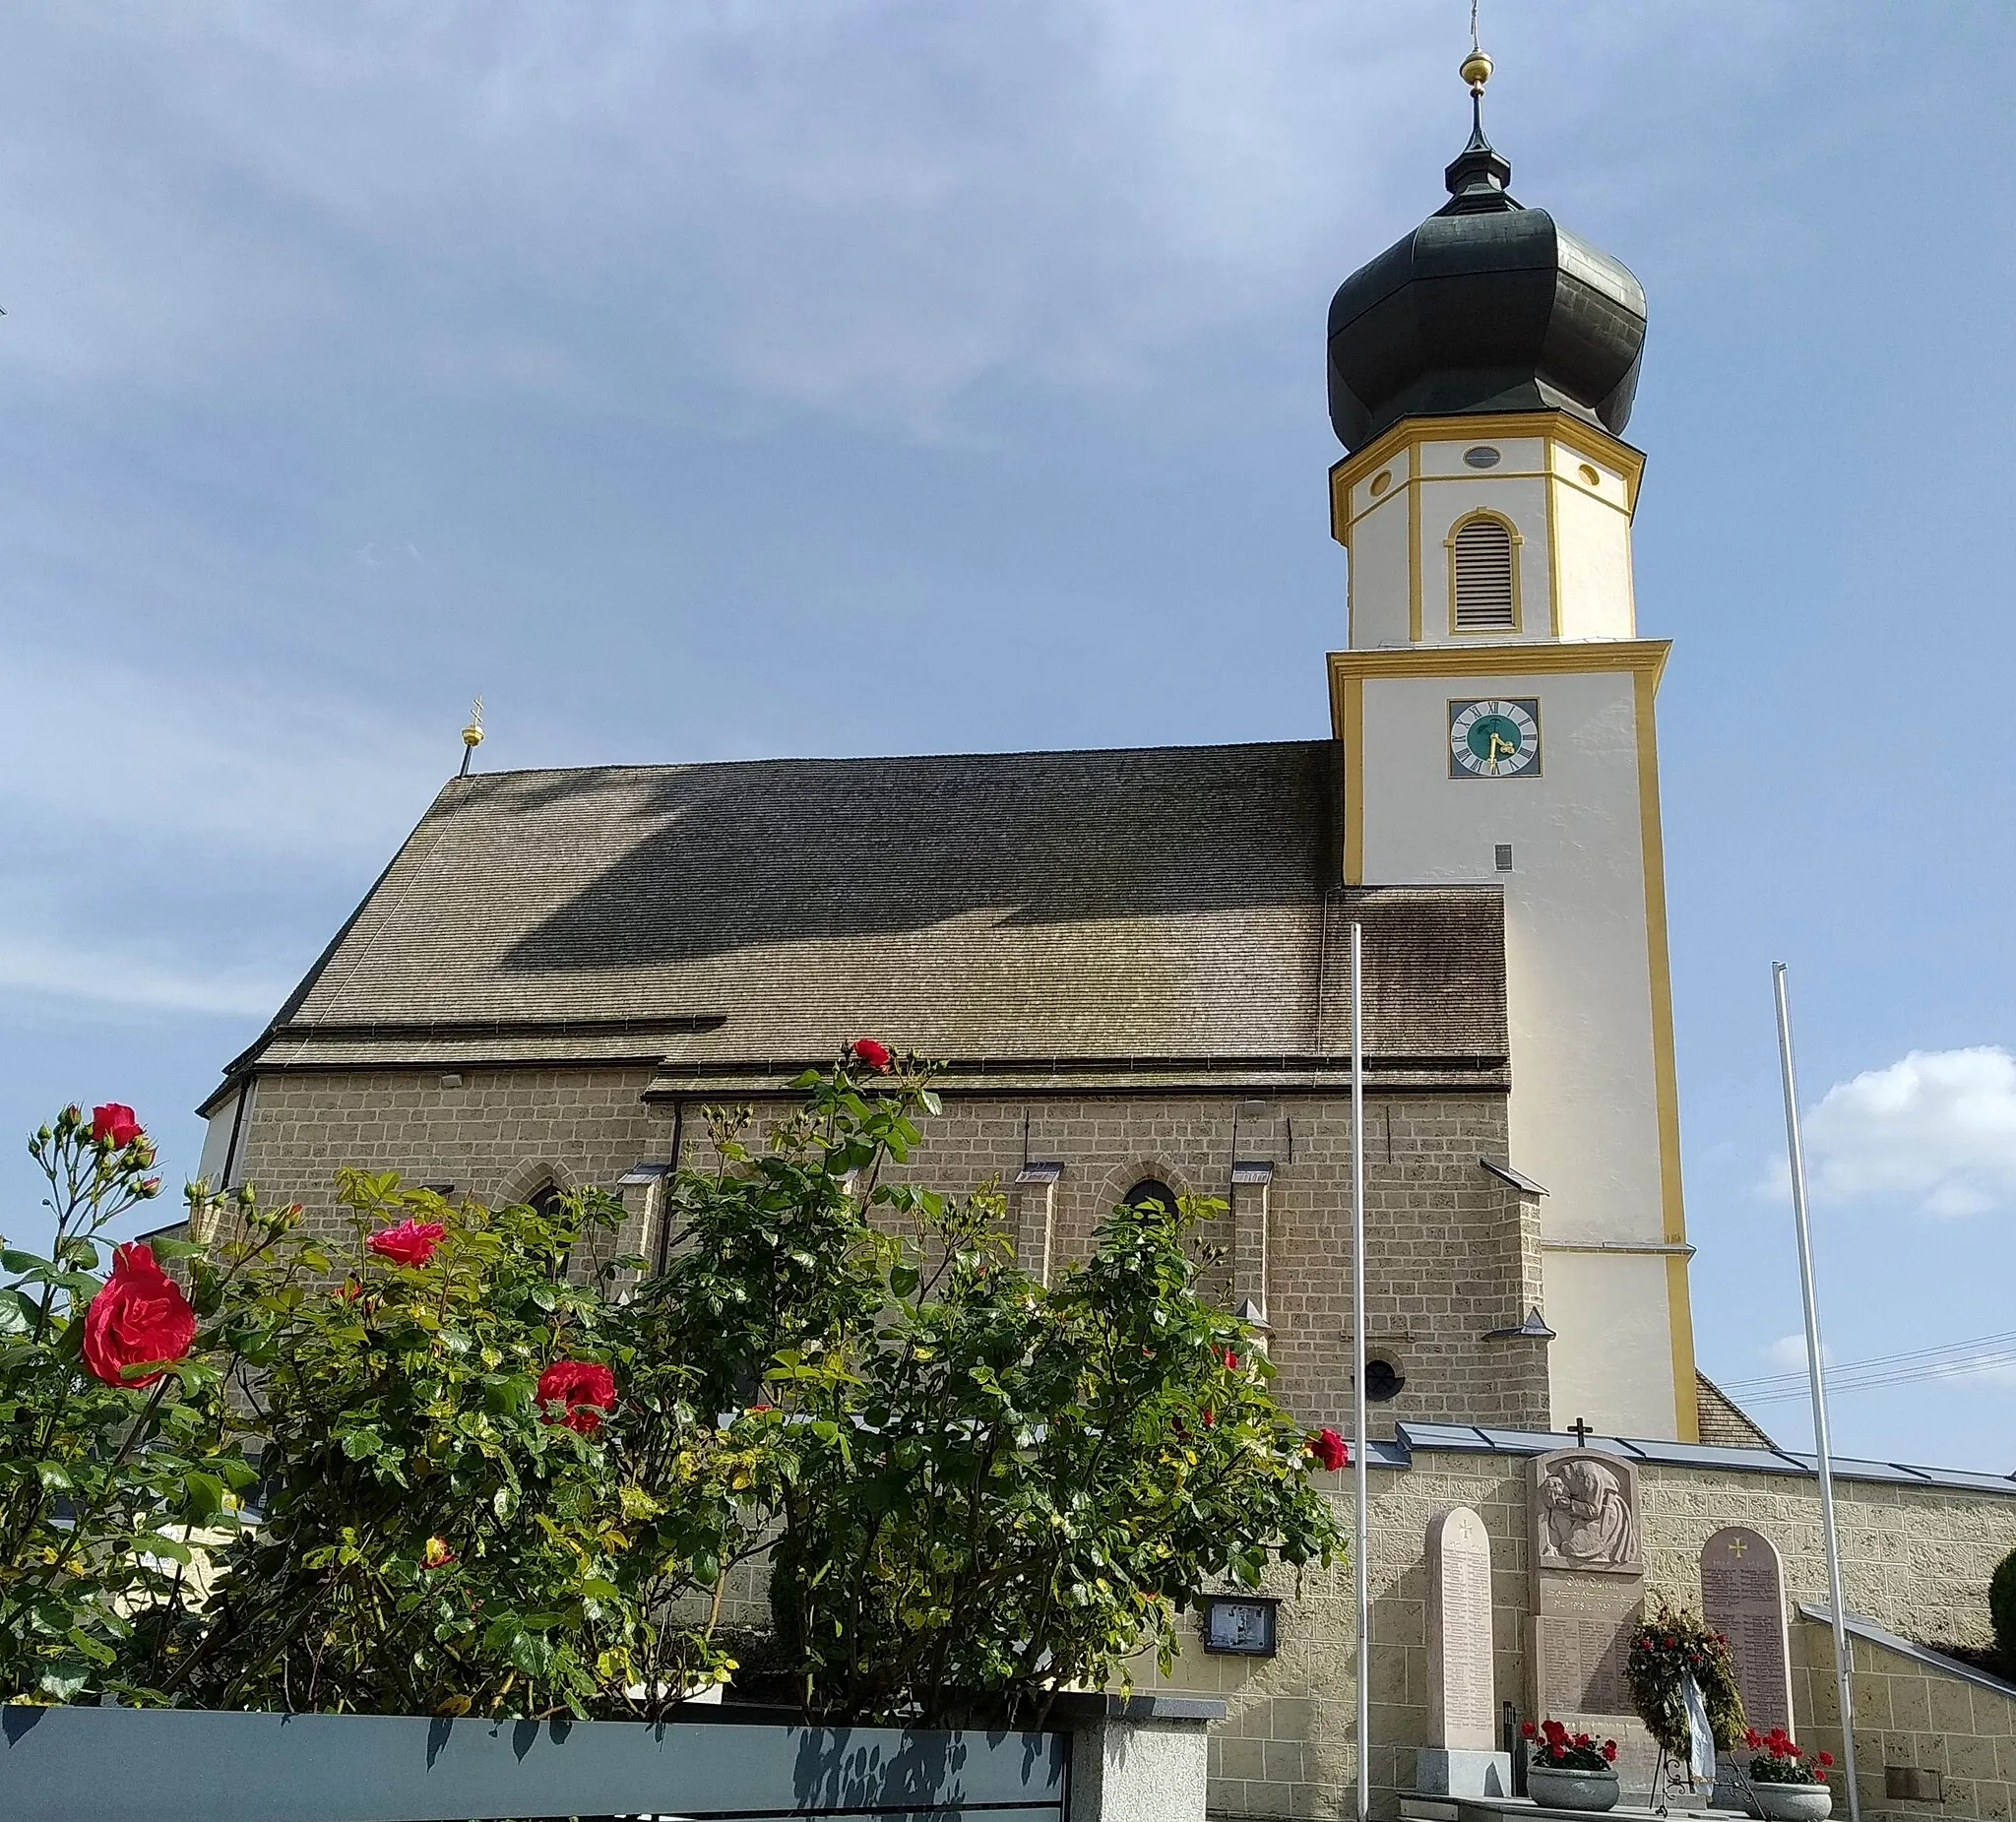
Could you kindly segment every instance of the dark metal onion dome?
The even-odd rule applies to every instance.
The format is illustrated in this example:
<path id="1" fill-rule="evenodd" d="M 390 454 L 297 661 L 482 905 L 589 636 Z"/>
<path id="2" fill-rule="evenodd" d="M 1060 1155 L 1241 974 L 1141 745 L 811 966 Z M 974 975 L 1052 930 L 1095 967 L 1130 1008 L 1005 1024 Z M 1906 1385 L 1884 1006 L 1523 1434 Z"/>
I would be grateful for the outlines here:
<path id="1" fill-rule="evenodd" d="M 1347 279 L 1334 295 L 1329 314 L 1329 405 L 1336 435 L 1351 451 L 1405 417 L 1560 408 L 1620 433 L 1632 408 L 1646 324 L 1644 288 L 1624 265 L 1560 228 L 1545 210 L 1521 206 L 1506 191 L 1511 165 L 1489 144 L 1482 131 L 1480 97 L 1490 62 L 1475 51 L 1463 70 L 1472 87 L 1475 125 L 1470 141 L 1444 173 L 1451 200 L 1417 229 Z"/>

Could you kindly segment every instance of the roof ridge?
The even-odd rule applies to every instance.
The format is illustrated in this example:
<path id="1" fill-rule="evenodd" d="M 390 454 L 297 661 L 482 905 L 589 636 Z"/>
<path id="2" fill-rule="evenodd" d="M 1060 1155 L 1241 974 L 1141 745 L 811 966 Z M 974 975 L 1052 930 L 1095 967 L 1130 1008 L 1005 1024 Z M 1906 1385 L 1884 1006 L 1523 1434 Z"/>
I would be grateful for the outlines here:
<path id="1" fill-rule="evenodd" d="M 1235 752 L 1240 751 L 1270 752 L 1334 745 L 1330 736 L 1312 736 L 1300 739 L 1205 742 L 1101 747 L 1029 748 L 845 755 L 769 755 L 747 758 L 646 762 L 615 762 L 571 766 L 510 768 L 472 773 L 466 782 L 472 784 L 513 778 L 684 772 L 701 770 L 793 765 L 814 766 L 881 765 L 935 761 L 976 761 Z"/>

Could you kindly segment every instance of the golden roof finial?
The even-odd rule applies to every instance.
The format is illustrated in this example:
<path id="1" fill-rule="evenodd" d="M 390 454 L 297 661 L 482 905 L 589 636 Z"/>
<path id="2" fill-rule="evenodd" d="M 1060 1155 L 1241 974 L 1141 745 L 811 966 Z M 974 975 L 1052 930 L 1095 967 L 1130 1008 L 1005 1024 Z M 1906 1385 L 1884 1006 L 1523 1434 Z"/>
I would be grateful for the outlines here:
<path id="1" fill-rule="evenodd" d="M 468 775 L 475 747 L 481 743 L 484 737 L 482 723 L 482 699 L 479 695 L 473 699 L 471 723 L 462 729 L 462 736 L 465 746 L 465 752 L 459 776 L 464 777 Z"/>
<path id="2" fill-rule="evenodd" d="M 1484 87 L 1493 71 L 1494 66 L 1489 56 L 1481 50 L 1479 37 L 1478 0 L 1472 0 L 1471 15 L 1471 48 L 1460 67 L 1460 74 L 1474 98 L 1480 97 Z"/>

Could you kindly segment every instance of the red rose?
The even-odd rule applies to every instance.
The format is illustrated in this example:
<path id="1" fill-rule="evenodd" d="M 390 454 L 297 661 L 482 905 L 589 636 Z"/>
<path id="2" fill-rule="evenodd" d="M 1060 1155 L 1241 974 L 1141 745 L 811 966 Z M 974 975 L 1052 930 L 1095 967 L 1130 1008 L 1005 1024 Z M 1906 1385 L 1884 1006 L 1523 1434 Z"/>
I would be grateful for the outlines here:
<path id="1" fill-rule="evenodd" d="M 1535 1738 L 1538 1729 L 1530 1720 L 1521 1724 L 1521 1730 L 1523 1737 L 1530 1739 Z"/>
<path id="2" fill-rule="evenodd" d="M 124 1149 L 145 1134 L 131 1107 L 120 1103 L 107 1103 L 94 1108 L 89 1135 L 94 1143 L 107 1144 L 114 1149 Z"/>
<path id="3" fill-rule="evenodd" d="M 157 1265 L 150 1245 L 135 1242 L 115 1248 L 112 1274 L 88 1306 L 82 1351 L 87 1365 L 95 1376 L 108 1384 L 138 1387 L 151 1385 L 162 1377 L 162 1368 L 128 1378 L 122 1370 L 130 1366 L 179 1359 L 188 1352 L 195 1333 L 195 1313 L 180 1289 Z"/>
<path id="4" fill-rule="evenodd" d="M 1823 1768 L 1831 1768 L 1835 1762 L 1830 1752 L 1822 1750 L 1817 1756 L 1816 1763 Z"/>
<path id="5" fill-rule="evenodd" d="M 436 1222 L 421 1223 L 410 1218 L 399 1225 L 373 1232 L 365 1241 L 369 1250 L 402 1266 L 415 1267 L 424 1264 L 446 1232 L 445 1225 Z"/>
<path id="6" fill-rule="evenodd" d="M 1335 1473 L 1350 1463 L 1350 1449 L 1338 1431 L 1326 1426 L 1307 1442 L 1307 1447 L 1325 1471 Z"/>
<path id="7" fill-rule="evenodd" d="M 1614 1761 L 1617 1755 L 1617 1743 L 1612 1739 L 1607 1739 L 1603 1743 L 1602 1752 L 1606 1761 Z"/>
<path id="8" fill-rule="evenodd" d="M 849 1048 L 853 1057 L 871 1070 L 880 1073 L 889 1071 L 891 1061 L 891 1051 L 878 1040 L 863 1037 L 852 1040 Z"/>
<path id="9" fill-rule="evenodd" d="M 1239 1366 L 1239 1356 L 1233 1350 L 1228 1349 L 1224 1351 L 1223 1359 L 1224 1367 L 1228 1371 L 1237 1371 Z"/>
<path id="10" fill-rule="evenodd" d="M 557 1404 L 564 1406 L 562 1414 L 549 1414 L 546 1421 L 563 1423 L 584 1435 L 595 1435 L 601 1425 L 602 1414 L 615 1405 L 615 1384 L 611 1370 L 604 1364 L 562 1359 L 550 1363 L 539 1375 L 536 1397 L 541 1408 Z"/>

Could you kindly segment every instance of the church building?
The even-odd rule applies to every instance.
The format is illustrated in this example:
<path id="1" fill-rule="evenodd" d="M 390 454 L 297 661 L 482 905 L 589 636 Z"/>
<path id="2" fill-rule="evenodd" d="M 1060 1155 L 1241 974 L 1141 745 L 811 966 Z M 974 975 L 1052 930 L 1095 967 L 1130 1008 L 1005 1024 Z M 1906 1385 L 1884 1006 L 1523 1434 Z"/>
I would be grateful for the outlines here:
<path id="1" fill-rule="evenodd" d="M 1327 672 L 1331 724 L 1265 744 L 475 773 L 450 781 L 312 970 L 209 1099 L 204 1174 L 335 1217 L 333 1171 L 361 1165 L 493 1204 L 593 1184 L 619 1185 L 633 1216 L 629 1249 L 662 1257 L 659 1190 L 666 1171 L 704 1160 L 711 1105 L 784 1105 L 788 1081 L 863 1035 L 942 1062 L 943 1107 L 911 1170 L 948 1192 L 1000 1183 L 1019 1258 L 1045 1276 L 1085 1253 L 1101 1215 L 1123 1198 L 1171 1192 L 1221 1198 L 1222 1295 L 1266 1332 L 1279 1395 L 1302 1423 L 1347 1425 L 1359 1374 L 1375 1420 L 1375 1640 L 1400 1667 L 1374 1685 L 1372 1750 L 1381 1812 L 1414 1784 L 1429 1728 L 1423 1528 L 1445 1506 L 1476 1507 L 1494 1552 L 1495 1691 L 1528 1713 L 1553 1711 L 1526 1480 L 1527 1465 L 1593 1431 L 1653 1581 L 1699 1605 L 1698 1553 L 1718 1523 L 1778 1524 L 1793 1594 L 1820 1588 L 1809 1460 L 1781 1451 L 1696 1371 L 1681 1173 L 1655 713 L 1669 640 L 1643 635 L 1635 613 L 1631 531 L 1645 458 L 1625 440 L 1646 326 L 1646 294 L 1628 269 L 1514 196 L 1479 108 L 1439 209 L 1342 283 L 1329 308 L 1330 529 L 1346 553 Z M 1284 1590 L 1277 1659 L 1187 1654 L 1175 1683 L 1233 1701 L 1214 1754 L 1213 1809 L 1242 1815 L 1349 1813 L 1354 1655 L 1344 1583 Z M 1851 1565 L 1850 1603 L 1902 1632 L 1928 1612 L 1963 1638 L 1995 1555 L 2016 1542 L 2016 1482 L 1849 1463 L 1843 1523 L 1868 1545 Z M 1351 1334 L 1350 929 L 1363 929 L 1368 1335 Z M 1797 1682 L 1798 1726 L 1827 1728 L 1819 1674 Z M 1605 1716 L 1606 1670 L 1587 1669 L 1570 1709 Z M 1899 1569 L 1935 1559 L 1956 1593 Z"/>
<path id="2" fill-rule="evenodd" d="M 338 1163 L 387 1168 L 488 1202 L 631 1177 L 639 1251 L 653 1251 L 655 1173 L 692 1159 L 706 1104 L 762 1099 L 861 1033 L 943 1062 L 945 1107 L 920 1165 L 941 1187 L 1009 1186 L 1019 1251 L 1044 1272 L 1082 1251 L 1103 1210 L 1146 1185 L 1224 1199 L 1229 1296 L 1270 1328 L 1284 1394 L 1313 1423 L 1349 1410 L 1349 925 L 1365 931 L 1370 1334 L 1364 1372 L 1381 1419 L 1462 1420 L 1684 1439 L 1741 1422 L 1696 1376 L 1689 1310 L 1653 723 L 1666 642 L 1637 636 L 1629 534 L 1643 458 L 1623 441 L 1645 326 L 1644 292 L 1626 269 L 1506 194 L 1507 165 L 1479 134 L 1450 168 L 1448 205 L 1340 287 L 1330 312 L 1330 413 L 1347 455 L 1331 472 L 1332 530 L 1350 557 L 1329 680 L 1331 734 L 1259 745 L 505 772 L 451 780 L 329 950 L 210 1099 L 205 1173 L 327 1210 Z"/>

